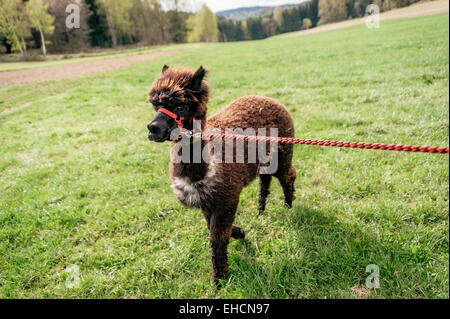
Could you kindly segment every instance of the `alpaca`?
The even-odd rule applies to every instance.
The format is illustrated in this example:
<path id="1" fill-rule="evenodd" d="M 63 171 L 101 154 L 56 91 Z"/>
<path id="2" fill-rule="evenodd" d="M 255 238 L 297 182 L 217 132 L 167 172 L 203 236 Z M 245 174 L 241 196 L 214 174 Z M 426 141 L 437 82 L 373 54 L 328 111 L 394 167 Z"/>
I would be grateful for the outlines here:
<path id="1" fill-rule="evenodd" d="M 201 209 L 210 233 L 211 257 L 214 281 L 220 288 L 219 279 L 226 277 L 228 268 L 227 249 L 230 238 L 245 239 L 245 232 L 240 227 L 233 225 L 241 191 L 246 186 L 259 175 L 259 198 L 258 209 L 260 214 L 264 213 L 272 175 L 279 180 L 283 190 L 286 205 L 291 207 L 294 199 L 294 183 L 296 176 L 295 168 L 291 164 L 293 152 L 293 144 L 278 144 L 278 167 L 276 172 L 270 175 L 258 174 L 258 163 L 218 163 L 214 161 L 207 162 L 203 160 L 199 163 L 173 162 L 174 151 L 179 140 L 171 141 L 171 155 L 170 172 L 173 190 L 178 200 L 187 206 Z M 223 132 L 227 128 L 277 128 L 280 137 L 294 137 L 294 128 L 292 119 L 287 109 L 280 103 L 267 97 L 249 96 L 243 97 L 233 102 L 213 116 L 207 118 L 207 106 L 209 95 L 209 89 L 204 79 L 207 71 L 201 66 L 195 73 L 185 69 L 172 69 L 165 65 L 149 92 L 149 99 L 157 112 L 153 120 L 148 125 L 150 141 L 161 142 L 169 141 L 171 133 L 177 126 L 177 121 L 172 117 L 178 117 L 178 124 L 189 130 L 193 129 L 193 119 L 200 121 L 202 131 L 212 127 Z M 200 143 L 202 149 L 208 146 L 209 141 L 202 139 Z M 247 146 L 245 159 L 247 160 Z"/>

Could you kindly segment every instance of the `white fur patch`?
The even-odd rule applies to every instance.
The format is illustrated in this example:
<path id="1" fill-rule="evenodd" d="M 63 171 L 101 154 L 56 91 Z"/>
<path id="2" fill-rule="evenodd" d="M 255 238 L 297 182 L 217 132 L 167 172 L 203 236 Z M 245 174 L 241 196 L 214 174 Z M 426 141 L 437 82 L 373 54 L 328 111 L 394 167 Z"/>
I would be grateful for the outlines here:
<path id="1" fill-rule="evenodd" d="M 196 182 L 192 182 L 189 177 L 176 177 L 173 179 L 172 186 L 174 193 L 178 200 L 188 206 L 193 207 L 200 207 L 201 202 L 210 199 L 216 183 L 217 181 L 216 177 L 217 169 L 215 163 L 211 162 L 208 167 L 208 170 L 204 179 L 200 180 Z"/>

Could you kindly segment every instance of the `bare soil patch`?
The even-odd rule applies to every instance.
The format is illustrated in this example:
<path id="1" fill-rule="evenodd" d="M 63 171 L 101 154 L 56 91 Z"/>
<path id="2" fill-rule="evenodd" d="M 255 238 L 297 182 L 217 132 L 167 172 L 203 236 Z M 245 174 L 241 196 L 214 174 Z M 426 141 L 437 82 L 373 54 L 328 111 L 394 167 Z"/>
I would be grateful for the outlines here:
<path id="1" fill-rule="evenodd" d="M 0 88 L 4 88 L 16 85 L 35 82 L 43 82 L 51 80 L 63 80 L 80 77 L 127 67 L 132 65 L 150 60 L 156 58 L 180 52 L 182 50 L 170 50 L 172 51 L 156 52 L 152 53 L 111 58 L 107 58 L 100 60 L 89 61 L 73 63 L 29 69 L 3 72 L 0 72 Z"/>

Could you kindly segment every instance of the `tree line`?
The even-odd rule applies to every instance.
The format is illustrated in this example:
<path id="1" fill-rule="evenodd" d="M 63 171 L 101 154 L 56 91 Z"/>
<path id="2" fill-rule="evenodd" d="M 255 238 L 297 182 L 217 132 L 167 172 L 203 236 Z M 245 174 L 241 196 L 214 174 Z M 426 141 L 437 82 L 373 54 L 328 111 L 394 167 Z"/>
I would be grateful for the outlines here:
<path id="1" fill-rule="evenodd" d="M 10 51 L 14 50 L 19 51 L 24 54 L 27 49 L 27 42 L 29 38 L 34 37 L 40 40 L 44 56 L 47 54 L 45 35 L 54 33 L 54 18 L 48 13 L 48 5 L 44 4 L 41 0 L 31 0 L 24 2 L 20 0 L 0 0 L 0 32 Z"/>
<path id="2" fill-rule="evenodd" d="M 218 30 L 219 28 L 218 41 L 224 42 L 231 41 L 252 40 L 263 39 L 277 34 L 313 28 L 319 25 L 334 22 L 355 18 L 362 17 L 367 14 L 366 9 L 370 4 L 374 4 L 378 6 L 381 12 L 401 7 L 408 6 L 421 0 L 310 0 L 293 7 L 283 9 L 278 6 L 273 12 L 261 17 L 251 17 L 241 21 L 234 20 L 223 17 L 219 17 L 218 22 Z"/>
<path id="3" fill-rule="evenodd" d="M 367 14 L 366 9 L 370 4 L 374 4 L 378 6 L 381 12 L 388 11 L 397 8 L 408 6 L 422 0 L 344 0 L 340 1 L 330 0 L 321 0 L 319 7 L 320 23 L 327 23 L 340 21 L 348 19 L 361 17 Z"/>
<path id="4" fill-rule="evenodd" d="M 186 0 L 0 0 L 0 41 L 7 53 L 16 52 L 26 53 L 28 48 L 41 48 L 45 55 L 48 47 L 54 52 L 76 51 L 85 49 L 89 47 L 101 47 L 106 48 L 133 44 L 152 45 L 174 43 L 209 41 L 216 41 L 218 31 L 216 15 L 204 4 L 195 14 L 187 10 L 192 1 Z M 65 25 L 68 14 L 65 10 L 69 4 L 75 4 L 79 7 L 80 19 L 80 28 L 69 28 Z"/>
<path id="5" fill-rule="evenodd" d="M 204 4 L 195 12 L 191 12 L 193 0 L 0 0 L 0 40 L 7 53 L 18 52 L 25 54 L 29 48 L 40 48 L 44 56 L 49 48 L 53 52 L 75 51 L 93 47 L 115 47 L 121 45 L 139 44 L 150 45 L 171 43 L 254 40 L 266 38 L 277 34 L 312 28 L 322 24 L 364 16 L 368 5 L 373 3 L 378 5 L 381 11 L 409 5 L 419 0 L 310 0 L 289 8 L 276 8 L 272 13 L 259 17 L 251 17 L 239 22 L 216 15 Z M 69 4 L 76 4 L 79 9 L 80 28 L 69 28 L 65 25 L 68 14 L 65 10 Z"/>
<path id="6" fill-rule="evenodd" d="M 223 41 L 255 40 L 269 37 L 281 33 L 289 32 L 313 27 L 317 26 L 319 19 L 319 0 L 312 0 L 290 8 L 283 9 L 279 7 L 274 10 L 274 12 L 261 17 L 250 17 L 242 21 L 234 21 L 223 17 L 219 17 L 218 24 L 219 31 L 218 40 Z"/>

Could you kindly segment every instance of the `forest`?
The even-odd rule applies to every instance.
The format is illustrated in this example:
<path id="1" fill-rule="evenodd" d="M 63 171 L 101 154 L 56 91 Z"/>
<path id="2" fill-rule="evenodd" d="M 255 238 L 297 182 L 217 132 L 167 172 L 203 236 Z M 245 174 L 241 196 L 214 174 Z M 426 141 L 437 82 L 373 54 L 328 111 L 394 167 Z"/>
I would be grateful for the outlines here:
<path id="1" fill-rule="evenodd" d="M 420 0 L 311 0 L 303 2 L 296 6 L 285 8 L 278 7 L 271 13 L 258 17 L 252 17 L 237 21 L 214 14 L 206 4 L 188 0 L 7 0 L 0 0 L 0 52 L 8 54 L 16 52 L 26 56 L 30 50 L 37 50 L 45 56 L 48 52 L 57 53 L 82 51 L 94 47 L 107 48 L 131 45 L 156 45 L 172 43 L 257 40 L 283 33 L 312 28 L 319 25 L 363 16 L 367 14 L 366 7 L 372 3 L 378 5 L 381 12 L 409 5 Z M 68 7 L 75 4 L 78 9 L 79 27 L 67 28 L 67 17 L 72 13 Z"/>

